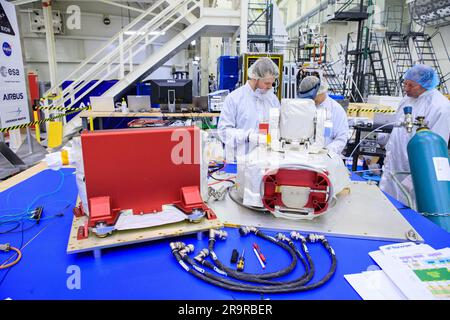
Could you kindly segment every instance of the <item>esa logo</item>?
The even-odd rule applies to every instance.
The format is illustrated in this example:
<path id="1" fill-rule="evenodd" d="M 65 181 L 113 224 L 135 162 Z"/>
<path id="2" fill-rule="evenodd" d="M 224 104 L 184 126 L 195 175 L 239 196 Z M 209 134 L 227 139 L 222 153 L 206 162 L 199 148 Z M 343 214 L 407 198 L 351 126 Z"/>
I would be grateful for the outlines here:
<path id="1" fill-rule="evenodd" d="M 20 73 L 19 69 L 15 68 L 7 68 L 4 66 L 0 66 L 0 76 L 4 77 L 11 76 L 19 76 L 20 74 Z"/>
<path id="2" fill-rule="evenodd" d="M 22 100 L 24 97 L 23 93 L 8 93 L 3 95 L 3 101 L 14 100 Z"/>
<path id="3" fill-rule="evenodd" d="M 8 42 L 4 42 L 2 46 L 2 49 L 4 53 L 7 57 L 11 56 L 12 52 L 12 50 L 11 46 Z"/>

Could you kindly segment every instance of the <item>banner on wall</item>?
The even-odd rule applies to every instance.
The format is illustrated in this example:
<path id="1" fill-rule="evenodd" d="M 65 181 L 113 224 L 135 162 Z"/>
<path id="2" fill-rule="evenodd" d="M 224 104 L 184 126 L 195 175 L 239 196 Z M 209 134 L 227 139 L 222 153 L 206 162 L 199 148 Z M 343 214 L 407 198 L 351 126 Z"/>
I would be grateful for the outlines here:
<path id="1" fill-rule="evenodd" d="M 9 3 L 4 0 L 0 0 L 0 128 L 5 128 L 20 125 L 30 122 L 30 117 L 23 60 L 15 6 Z"/>

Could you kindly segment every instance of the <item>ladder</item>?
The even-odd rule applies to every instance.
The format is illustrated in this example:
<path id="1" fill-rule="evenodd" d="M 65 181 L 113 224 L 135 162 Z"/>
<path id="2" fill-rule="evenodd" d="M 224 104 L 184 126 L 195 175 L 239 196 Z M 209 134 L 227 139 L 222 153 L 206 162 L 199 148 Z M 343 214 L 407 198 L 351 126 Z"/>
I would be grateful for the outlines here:
<path id="1" fill-rule="evenodd" d="M 333 63 L 323 63 L 322 66 L 323 72 L 323 76 L 327 82 L 327 83 L 329 87 L 328 91 L 332 93 L 333 94 L 339 95 L 343 95 L 344 94 L 343 89 L 343 85 L 338 76 L 335 72 L 333 68 Z"/>
<path id="2" fill-rule="evenodd" d="M 449 92 L 446 85 L 443 74 L 438 61 L 431 39 L 433 39 L 428 34 L 415 32 L 411 32 L 410 35 L 413 41 L 414 45 L 418 58 L 418 62 L 427 65 L 434 68 L 438 75 L 440 80 L 440 89 L 444 94 L 448 94 Z"/>
<path id="3" fill-rule="evenodd" d="M 368 53 L 371 67 L 371 71 L 373 78 L 373 82 L 375 86 L 376 92 L 379 95 L 391 95 L 391 92 L 388 79 L 386 73 L 383 62 L 381 52 L 378 50 L 370 50 Z"/>
<path id="4" fill-rule="evenodd" d="M 386 38 L 387 42 L 386 46 L 390 52 L 390 56 L 393 57 L 395 77 L 400 87 L 401 82 L 404 74 L 407 70 L 413 66 L 411 54 L 409 46 L 409 37 L 398 32 L 386 32 Z"/>

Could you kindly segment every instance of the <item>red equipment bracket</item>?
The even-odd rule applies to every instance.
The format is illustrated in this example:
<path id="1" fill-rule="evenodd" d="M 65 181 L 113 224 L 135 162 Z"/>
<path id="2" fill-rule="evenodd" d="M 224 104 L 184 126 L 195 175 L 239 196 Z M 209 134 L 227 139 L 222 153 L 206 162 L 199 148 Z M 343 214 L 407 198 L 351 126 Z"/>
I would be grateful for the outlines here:
<path id="1" fill-rule="evenodd" d="M 208 220 L 212 220 L 217 218 L 213 211 L 206 205 L 204 203 L 201 196 L 200 191 L 198 186 L 190 186 L 181 188 L 181 201 L 174 204 L 185 213 L 190 215 L 194 209 L 200 209 L 206 213 Z"/>
<path id="2" fill-rule="evenodd" d="M 87 239 L 89 234 L 88 223 L 88 221 L 86 221 L 85 225 L 78 228 L 77 235 L 77 240 L 80 240 Z"/>
<path id="3" fill-rule="evenodd" d="M 276 206 L 286 207 L 282 201 L 282 197 L 279 191 L 279 186 L 288 186 L 309 187 L 311 190 L 308 201 L 304 208 L 309 208 L 314 210 L 314 214 L 317 215 L 327 210 L 329 197 L 328 192 L 323 192 L 329 190 L 331 183 L 327 175 L 327 172 L 321 173 L 310 170 L 300 169 L 301 170 L 284 169 L 280 169 L 275 173 L 266 175 L 263 177 L 264 193 L 262 200 L 264 207 L 273 212 Z"/>
<path id="4" fill-rule="evenodd" d="M 120 210 L 119 208 L 111 209 L 111 199 L 108 195 L 103 197 L 98 197 L 90 198 L 89 201 L 90 210 L 89 217 L 89 227 L 95 227 L 97 223 L 102 222 L 110 226 L 115 224 L 119 216 Z"/>

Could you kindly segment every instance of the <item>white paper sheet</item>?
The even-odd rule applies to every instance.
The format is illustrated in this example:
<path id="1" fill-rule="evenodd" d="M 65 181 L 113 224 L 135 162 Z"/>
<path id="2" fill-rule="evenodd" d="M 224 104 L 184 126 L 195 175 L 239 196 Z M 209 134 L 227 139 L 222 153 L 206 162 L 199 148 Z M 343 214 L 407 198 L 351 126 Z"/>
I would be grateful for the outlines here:
<path id="1" fill-rule="evenodd" d="M 163 206 L 163 211 L 155 213 L 151 213 L 140 215 L 133 215 L 131 212 L 123 213 L 119 216 L 118 220 L 115 226 L 115 230 L 124 230 L 145 228 L 150 227 L 174 223 L 182 221 L 188 217 L 184 213 L 175 207 L 167 205 Z"/>
<path id="2" fill-rule="evenodd" d="M 419 299 L 423 300 L 436 299 L 450 299 L 450 279 L 448 279 L 448 270 L 450 266 L 450 256 L 449 248 L 445 248 L 440 250 L 435 250 L 429 246 L 424 244 L 418 245 L 409 245 L 402 248 L 401 244 L 396 247 L 382 247 L 381 250 L 368 253 L 383 270 L 408 299 Z"/>
<path id="3" fill-rule="evenodd" d="M 364 300 L 406 300 L 406 298 L 401 291 L 389 278 L 382 270 L 378 270 L 374 271 L 369 271 L 357 274 L 344 275 L 345 278 L 350 284 Z"/>

